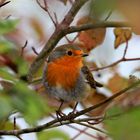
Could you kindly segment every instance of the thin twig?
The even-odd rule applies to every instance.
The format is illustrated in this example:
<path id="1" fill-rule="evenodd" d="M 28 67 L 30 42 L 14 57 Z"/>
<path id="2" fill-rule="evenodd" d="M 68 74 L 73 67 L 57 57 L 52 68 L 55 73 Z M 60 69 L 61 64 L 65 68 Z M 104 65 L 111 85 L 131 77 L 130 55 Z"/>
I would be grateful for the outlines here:
<path id="1" fill-rule="evenodd" d="M 12 1 L 8 1 L 3 3 L 1 5 L 0 3 L 0 8 L 11 2 Z"/>
<path id="2" fill-rule="evenodd" d="M 140 58 L 122 58 L 120 59 L 115 62 L 113 62 L 113 63 L 103 67 L 96 68 L 92 68 L 89 70 L 93 71 L 97 71 L 102 70 L 107 68 L 112 67 L 122 62 L 135 61 L 140 60 Z"/>
<path id="3" fill-rule="evenodd" d="M 92 138 L 97 139 L 97 137 L 85 131 L 83 133 L 88 136 Z M 78 131 L 82 131 L 80 129 L 72 125 L 68 124 L 66 125 Z"/>
<path id="4" fill-rule="evenodd" d="M 126 54 L 128 49 L 128 40 L 126 40 L 126 45 L 123 55 L 123 57 L 115 62 L 113 62 L 113 63 L 103 67 L 93 68 L 92 70 L 92 68 L 89 70 L 93 71 L 97 71 L 102 70 L 107 68 L 112 67 L 122 62 L 135 61 L 140 60 L 140 58 L 126 58 Z"/>
<path id="5" fill-rule="evenodd" d="M 108 133 L 96 127 L 89 125 L 85 123 L 73 121 L 77 124 L 82 125 L 92 129 L 98 131 L 102 133 L 106 134 Z"/>
<path id="6" fill-rule="evenodd" d="M 126 40 L 126 44 L 123 56 L 123 58 L 124 60 L 128 49 L 128 41 L 126 37 L 125 38 Z"/>
<path id="7" fill-rule="evenodd" d="M 101 21 L 94 23 L 90 23 L 84 24 L 77 26 L 72 26 L 68 27 L 63 31 L 65 35 L 68 34 L 76 32 L 80 32 L 80 31 L 92 29 L 99 28 L 114 27 L 130 27 L 129 23 L 125 22 L 111 21 Z"/>
<path id="8" fill-rule="evenodd" d="M 55 27 L 57 27 L 57 23 L 53 18 L 50 12 L 48 7 L 47 2 L 48 1 L 44 0 L 44 6 L 42 6 L 40 2 L 37 0 L 36 1 L 41 8 L 46 12 L 47 12 L 48 15 L 53 23 Z"/>
<path id="9" fill-rule="evenodd" d="M 16 130 L 16 117 L 14 117 L 14 130 Z"/>
<path id="10" fill-rule="evenodd" d="M 28 42 L 27 39 L 24 45 L 21 49 L 21 53 L 20 56 L 23 57 L 25 48 L 27 47 Z"/>
<path id="11" fill-rule="evenodd" d="M 79 131 L 79 133 L 74 136 L 71 140 L 75 140 L 83 133 L 89 128 L 87 127 L 85 128 L 84 129 Z"/>
<path id="12" fill-rule="evenodd" d="M 113 10 L 110 10 L 107 16 L 104 20 L 105 21 L 107 21 L 109 19 L 113 12 Z"/>
<path id="13" fill-rule="evenodd" d="M 16 136 L 19 140 L 23 140 L 20 136 Z"/>
<path id="14" fill-rule="evenodd" d="M 67 126 L 73 129 L 78 131 L 81 131 L 81 129 L 78 128 L 73 125 L 70 124 L 67 124 Z M 84 133 L 86 135 L 92 138 L 97 139 L 97 137 L 85 131 L 83 132 L 83 130 L 82 130 L 82 133 Z M 50 114 L 53 119 L 56 119 L 56 117 L 51 114 Z M 94 118 L 92 117 L 90 119 L 92 118 L 96 120 L 96 119 L 99 119 L 99 117 L 94 117 Z M 84 118 L 83 118 L 83 121 L 84 121 Z M 81 121 L 82 121 L 82 118 Z M 79 121 L 80 119 L 78 121 Z M 87 118 L 86 118 L 87 119 Z M 87 120 L 86 120 L 87 121 Z M 76 137 L 76 136 L 75 137 Z M 78 136 L 77 137 L 78 137 Z"/>
<path id="15" fill-rule="evenodd" d="M 33 52 L 38 56 L 39 54 L 33 46 L 32 48 Z"/>

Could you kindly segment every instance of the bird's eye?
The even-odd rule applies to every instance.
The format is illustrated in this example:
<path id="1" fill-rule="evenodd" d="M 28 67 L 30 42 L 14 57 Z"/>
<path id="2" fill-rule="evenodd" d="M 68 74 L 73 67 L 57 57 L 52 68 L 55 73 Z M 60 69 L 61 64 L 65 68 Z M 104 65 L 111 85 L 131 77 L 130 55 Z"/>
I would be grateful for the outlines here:
<path id="1" fill-rule="evenodd" d="M 73 55 L 72 51 L 68 51 L 67 53 L 69 56 Z"/>

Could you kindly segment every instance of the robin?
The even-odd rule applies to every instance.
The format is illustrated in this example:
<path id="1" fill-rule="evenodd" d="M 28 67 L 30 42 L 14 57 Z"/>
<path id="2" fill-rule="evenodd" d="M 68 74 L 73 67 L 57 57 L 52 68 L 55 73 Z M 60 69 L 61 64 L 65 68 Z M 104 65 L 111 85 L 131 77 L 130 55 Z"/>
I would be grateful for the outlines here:
<path id="1" fill-rule="evenodd" d="M 66 44 L 56 48 L 49 56 L 47 65 L 45 67 L 43 75 L 43 84 L 48 94 L 56 98 L 61 100 L 62 102 L 58 110 L 60 111 L 60 109 L 62 106 L 63 102 L 65 102 L 76 101 L 76 102 L 80 101 L 86 97 L 88 92 L 90 88 L 102 87 L 102 85 L 94 80 L 94 79 L 91 73 L 88 68 L 88 67 L 83 64 L 83 57 L 89 56 L 80 49 L 77 44 Z"/>

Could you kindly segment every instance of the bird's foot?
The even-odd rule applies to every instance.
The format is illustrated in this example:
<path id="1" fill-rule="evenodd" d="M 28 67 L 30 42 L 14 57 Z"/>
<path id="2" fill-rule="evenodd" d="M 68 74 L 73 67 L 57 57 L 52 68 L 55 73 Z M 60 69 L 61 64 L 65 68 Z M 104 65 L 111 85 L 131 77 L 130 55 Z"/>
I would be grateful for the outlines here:
<path id="1" fill-rule="evenodd" d="M 56 112 L 56 116 L 62 126 L 62 122 L 61 118 L 66 117 L 66 113 L 65 115 L 62 111 L 58 110 Z"/>
<path id="2" fill-rule="evenodd" d="M 76 111 L 77 113 L 76 108 L 78 104 L 78 102 L 76 102 L 76 103 L 72 111 L 72 113 L 71 111 L 68 115 L 70 116 L 76 113 Z"/>

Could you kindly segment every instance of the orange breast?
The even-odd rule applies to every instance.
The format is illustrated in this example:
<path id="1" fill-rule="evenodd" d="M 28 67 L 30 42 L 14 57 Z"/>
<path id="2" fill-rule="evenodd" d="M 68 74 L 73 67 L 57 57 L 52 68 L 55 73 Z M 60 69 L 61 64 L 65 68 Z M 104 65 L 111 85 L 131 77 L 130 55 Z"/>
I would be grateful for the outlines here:
<path id="1" fill-rule="evenodd" d="M 76 83 L 77 78 L 79 77 L 80 71 L 81 68 L 83 64 L 82 63 L 82 58 L 78 57 L 74 57 L 64 56 L 64 57 L 57 60 L 53 62 L 50 62 L 48 65 L 46 76 L 47 81 L 50 86 L 59 86 L 67 90 L 71 89 L 72 87 L 73 89 Z"/>

